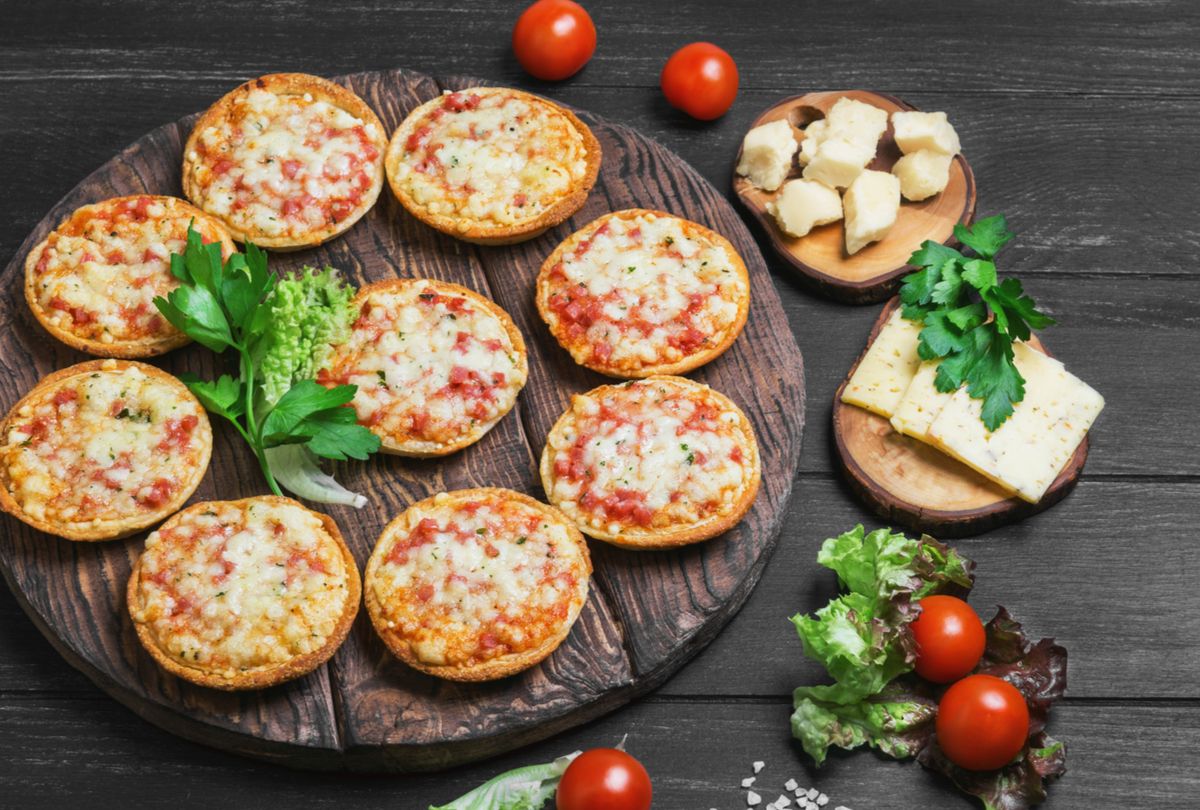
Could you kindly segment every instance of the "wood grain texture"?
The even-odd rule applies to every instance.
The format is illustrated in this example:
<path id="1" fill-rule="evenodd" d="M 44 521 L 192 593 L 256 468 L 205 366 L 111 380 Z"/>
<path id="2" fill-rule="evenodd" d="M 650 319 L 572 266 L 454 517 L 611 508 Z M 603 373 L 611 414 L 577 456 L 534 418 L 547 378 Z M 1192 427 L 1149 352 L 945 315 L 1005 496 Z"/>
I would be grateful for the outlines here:
<path id="1" fill-rule="evenodd" d="M 778 197 L 778 192 L 765 192 L 734 171 L 732 183 L 736 198 L 752 216 L 776 253 L 816 290 L 836 300 L 851 303 L 870 303 L 885 299 L 895 292 L 903 275 L 916 269 L 907 264 L 909 256 L 926 240 L 957 246 L 953 228 L 958 224 L 969 225 L 974 219 L 977 195 L 973 171 L 962 153 L 952 160 L 946 189 L 921 203 L 902 200 L 894 225 L 885 237 L 852 255 L 846 255 L 844 220 L 820 226 L 801 238 L 790 237 L 781 230 L 766 206 Z M 875 158 L 865 168 L 889 173 L 902 155 L 894 140 L 890 116 L 892 112 L 916 110 L 914 106 L 893 96 L 872 91 L 850 90 L 814 92 L 782 99 L 765 110 L 750 124 L 750 129 L 779 120 L 789 121 L 794 133 L 823 118 L 840 98 L 849 98 L 889 112 L 888 128 L 878 142 Z M 800 178 L 803 167 L 794 161 L 788 179 Z M 740 148 L 735 166 L 742 160 Z"/>
<path id="2" fill-rule="evenodd" d="M 900 303 L 898 296 L 884 305 L 870 331 L 862 351 L 835 392 L 832 402 L 832 432 L 840 470 L 854 493 L 885 522 L 943 538 L 959 538 L 979 534 L 1025 518 L 1056 505 L 1074 488 L 1087 460 L 1089 440 L 1085 437 L 1065 466 L 1036 504 L 1017 498 L 966 465 L 929 444 L 897 432 L 887 418 L 842 401 L 843 393 L 870 347 Z M 1028 345 L 1044 351 L 1042 343 L 1035 334 Z"/>
<path id="3" fill-rule="evenodd" d="M 715 635 L 748 596 L 769 556 L 791 488 L 803 424 L 803 365 L 756 247 L 733 210 L 707 182 L 665 149 L 622 127 L 589 116 L 588 122 L 604 141 L 605 166 L 588 211 L 549 236 L 513 247 L 483 248 L 453 240 L 422 225 L 387 196 L 350 233 L 320 248 L 271 257 L 276 270 L 332 263 L 358 284 L 394 277 L 431 277 L 460 283 L 499 301 L 538 348 L 526 396 L 478 445 L 442 460 L 408 460 L 385 456 L 343 466 L 342 481 L 371 498 L 368 509 L 330 508 L 362 567 L 382 526 L 409 504 L 445 489 L 500 485 L 541 496 L 533 461 L 548 427 L 571 393 L 591 387 L 537 321 L 531 286 L 536 269 L 557 241 L 600 212 L 646 204 L 700 221 L 731 238 L 750 268 L 755 301 L 747 330 L 731 350 L 697 376 L 738 400 L 765 441 L 763 492 L 745 521 L 731 532 L 684 553 L 619 554 L 597 547 L 594 592 L 568 640 L 544 663 L 512 678 L 485 684 L 451 684 L 414 672 L 389 655 L 363 616 L 329 665 L 285 687 L 230 696 L 191 686 L 159 670 L 133 640 L 127 616 L 116 599 L 139 541 L 101 545 L 90 552 L 11 524 L 0 559 L 17 597 L 68 660 L 144 717 L 181 735 L 224 748 L 307 767 L 376 770 L 432 770 L 499 753 L 589 720 L 660 683 Z M 192 118 L 152 132 L 84 181 L 36 227 L 28 245 L 78 203 L 118 193 L 177 191 L 181 148 Z M 392 70 L 341 79 L 377 111 L 390 132 L 412 109 L 447 89 L 481 83 L 474 79 L 436 79 L 420 74 Z M 15 331 L 0 389 L 11 400 L 68 352 L 48 342 L 11 295 L 0 313 Z M 262 489 L 248 452 L 221 429 L 213 464 L 201 490 L 203 499 L 243 497 Z M 162 359 L 172 372 L 213 364 L 213 357 L 193 346 Z M 32 366 L 20 355 L 28 346 L 35 356 Z M 17 277 L 15 260 L 5 277 Z"/>

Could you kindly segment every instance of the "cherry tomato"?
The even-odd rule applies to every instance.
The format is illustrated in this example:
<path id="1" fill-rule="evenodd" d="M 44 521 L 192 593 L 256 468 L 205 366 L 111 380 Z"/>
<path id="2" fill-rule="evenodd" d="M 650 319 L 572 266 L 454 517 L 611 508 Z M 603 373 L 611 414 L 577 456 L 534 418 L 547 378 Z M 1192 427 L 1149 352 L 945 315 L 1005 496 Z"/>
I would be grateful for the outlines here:
<path id="1" fill-rule="evenodd" d="M 937 743 L 952 762 L 967 770 L 993 770 L 1008 764 L 1023 749 L 1029 733 L 1029 715 L 1026 700 L 1019 690 L 1006 681 L 993 676 L 978 674 L 964 678 L 952 685 L 940 699 L 936 720 Z"/>
<path id="2" fill-rule="evenodd" d="M 731 56 L 718 46 L 704 42 L 696 42 L 685 46 L 674 53 L 665 64 L 660 79 L 662 90 L 671 105 L 700 120 L 714 120 L 727 112 L 737 95 L 739 77 L 737 67 Z"/>
<path id="3" fill-rule="evenodd" d="M 545 80 L 562 80 L 574 75 L 591 59 L 596 47 L 596 30 L 591 18 L 585 9 L 571 0 L 537 0 L 522 13 L 513 29 L 512 42 L 516 57 L 524 69 L 535 77 Z"/>
<path id="4" fill-rule="evenodd" d="M 975 612 L 966 602 L 953 596 L 935 595 L 923 598 L 919 603 L 920 615 L 910 626 L 917 645 L 916 671 L 921 677 L 936 683 L 948 683 L 966 675 L 975 668 L 983 654 L 986 642 L 984 626 Z"/>
<path id="5" fill-rule="evenodd" d="M 600 748 L 584 752 L 569 765 L 562 777 L 556 793 L 556 810 L 650 810 L 652 797 L 651 782 L 646 770 L 635 758 L 619 749 Z"/>

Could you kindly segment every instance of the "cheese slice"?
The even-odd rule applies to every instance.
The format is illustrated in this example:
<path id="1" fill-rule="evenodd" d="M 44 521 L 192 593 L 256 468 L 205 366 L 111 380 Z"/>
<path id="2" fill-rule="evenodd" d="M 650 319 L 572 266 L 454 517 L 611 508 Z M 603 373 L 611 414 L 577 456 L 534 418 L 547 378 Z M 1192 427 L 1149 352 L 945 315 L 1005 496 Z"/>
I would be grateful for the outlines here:
<path id="1" fill-rule="evenodd" d="M 1062 363 L 1018 342 L 1014 347 L 1014 364 L 1025 380 L 1025 398 L 1015 406 L 1013 415 L 994 432 L 989 432 L 981 420 L 982 401 L 971 398 L 965 388 L 958 389 L 927 430 L 929 439 L 938 448 L 1031 503 L 1037 503 L 1069 461 L 1104 405 L 1103 397 L 1088 385 L 1067 371 Z"/>
<path id="2" fill-rule="evenodd" d="M 891 424 L 897 432 L 923 441 L 927 440 L 927 433 L 930 425 L 952 398 L 954 392 L 941 392 L 936 388 L 935 380 L 940 359 L 922 362 L 891 417 Z"/>
<path id="3" fill-rule="evenodd" d="M 885 417 L 892 417 L 911 383 L 921 363 L 917 348 L 922 323 L 905 320 L 897 307 L 866 352 L 844 389 L 841 398 L 843 402 L 861 407 Z"/>

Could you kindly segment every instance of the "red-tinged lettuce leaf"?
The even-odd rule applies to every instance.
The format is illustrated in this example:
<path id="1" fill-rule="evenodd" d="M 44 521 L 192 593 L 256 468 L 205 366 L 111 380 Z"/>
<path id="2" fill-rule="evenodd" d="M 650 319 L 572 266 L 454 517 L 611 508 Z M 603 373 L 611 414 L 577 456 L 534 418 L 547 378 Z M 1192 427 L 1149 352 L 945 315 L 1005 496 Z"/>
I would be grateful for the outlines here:
<path id="1" fill-rule="evenodd" d="M 998 607 L 996 615 L 986 626 L 987 642 L 983 659 L 975 672 L 1002 678 L 1017 688 L 1026 697 L 1030 718 L 1030 737 L 1019 757 L 1006 767 L 991 771 L 970 771 L 957 767 L 945 757 L 932 733 L 918 755 L 918 761 L 927 768 L 945 774 L 964 792 L 979 798 L 986 810 L 1024 810 L 1045 800 L 1045 783 L 1065 773 L 1065 745 L 1047 736 L 1044 731 L 1050 705 L 1063 695 L 1066 689 L 1067 651 L 1049 639 L 1032 642 L 1026 637 L 1019 623 L 1012 619 L 1005 608 Z"/>
<path id="2" fill-rule="evenodd" d="M 818 699 L 815 695 L 822 687 L 797 690 L 791 722 L 793 735 L 818 765 L 822 764 L 831 745 L 849 750 L 866 744 L 900 760 L 915 756 L 927 742 L 932 733 L 937 709 L 937 702 L 928 685 L 911 675 L 904 675 L 892 681 L 877 694 L 856 703 L 845 704 Z"/>

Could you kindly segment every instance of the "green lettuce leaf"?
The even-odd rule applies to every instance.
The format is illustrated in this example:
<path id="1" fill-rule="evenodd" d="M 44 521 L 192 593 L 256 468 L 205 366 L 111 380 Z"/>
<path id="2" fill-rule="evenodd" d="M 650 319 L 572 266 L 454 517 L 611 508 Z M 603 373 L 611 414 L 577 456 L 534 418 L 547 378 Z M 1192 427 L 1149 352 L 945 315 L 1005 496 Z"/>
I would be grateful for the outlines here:
<path id="1" fill-rule="evenodd" d="M 932 732 L 937 705 L 930 695 L 922 693 L 922 688 L 915 678 L 901 677 L 887 685 L 878 693 L 856 703 L 841 703 L 815 699 L 811 690 L 796 696 L 791 722 L 793 735 L 818 765 L 823 764 L 829 746 L 851 749 L 867 744 L 897 759 L 911 758 L 917 754 Z"/>
<path id="2" fill-rule="evenodd" d="M 548 763 L 523 767 L 500 774 L 477 788 L 445 805 L 431 806 L 429 810 L 540 810 L 554 794 L 563 773 L 580 752 L 575 752 Z"/>

